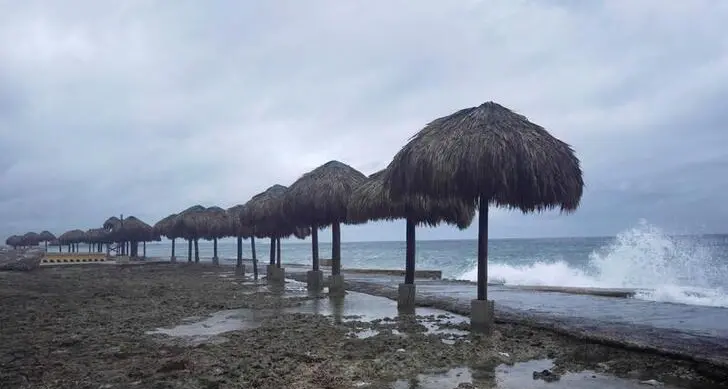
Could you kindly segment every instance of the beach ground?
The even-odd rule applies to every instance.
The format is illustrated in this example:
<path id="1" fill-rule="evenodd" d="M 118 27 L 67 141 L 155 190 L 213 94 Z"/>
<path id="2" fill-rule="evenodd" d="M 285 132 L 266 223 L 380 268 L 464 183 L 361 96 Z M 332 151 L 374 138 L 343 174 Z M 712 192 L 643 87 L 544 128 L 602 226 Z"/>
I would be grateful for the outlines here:
<path id="1" fill-rule="evenodd" d="M 95 265 L 46 267 L 30 272 L 0 272 L 0 388 L 423 388 L 636 388 L 658 382 L 685 388 L 723 387 L 719 373 L 696 364 L 655 355 L 608 347 L 517 325 L 499 325 L 491 337 L 470 334 L 466 318 L 430 309 L 418 309 L 417 315 L 398 315 L 393 301 L 352 292 L 343 298 L 331 298 L 326 295 L 311 296 L 295 281 L 281 287 L 236 276 L 231 268 L 200 264 L 152 264 L 123 266 Z"/>

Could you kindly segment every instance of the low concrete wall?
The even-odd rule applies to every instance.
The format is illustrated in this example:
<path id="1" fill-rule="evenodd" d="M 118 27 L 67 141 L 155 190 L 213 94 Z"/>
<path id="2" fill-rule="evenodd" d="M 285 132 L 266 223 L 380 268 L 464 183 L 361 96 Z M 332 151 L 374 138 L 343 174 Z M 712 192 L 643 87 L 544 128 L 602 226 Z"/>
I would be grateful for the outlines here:
<path id="1" fill-rule="evenodd" d="M 618 288 L 593 288 L 571 287 L 545 286 L 531 286 L 526 285 L 522 286 L 512 286 L 513 289 L 547 292 L 588 295 L 604 297 L 625 298 L 630 298 L 636 294 L 636 289 Z"/>
<path id="2" fill-rule="evenodd" d="M 405 271 L 397 269 L 354 269 L 348 268 L 346 269 L 342 269 L 343 273 L 365 274 L 376 275 L 381 275 L 398 276 L 405 277 Z M 415 270 L 415 278 L 441 279 L 442 275 L 442 271 L 438 270 Z"/>
<path id="3" fill-rule="evenodd" d="M 41 265 L 54 264 L 83 263 L 94 263 L 114 261 L 104 253 L 46 253 L 41 261 Z"/>

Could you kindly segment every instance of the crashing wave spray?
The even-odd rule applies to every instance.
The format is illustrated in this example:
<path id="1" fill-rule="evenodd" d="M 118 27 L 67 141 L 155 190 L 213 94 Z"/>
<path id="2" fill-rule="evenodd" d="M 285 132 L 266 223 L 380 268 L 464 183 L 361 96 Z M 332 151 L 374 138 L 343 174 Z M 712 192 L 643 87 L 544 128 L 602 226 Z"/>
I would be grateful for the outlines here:
<path id="1" fill-rule="evenodd" d="M 538 261 L 527 265 L 515 266 L 502 263 L 491 263 L 489 267 L 490 282 L 503 282 L 508 285 L 542 285 L 575 287 L 630 288 L 638 289 L 635 298 L 655 301 L 721 307 L 728 307 L 728 263 L 717 260 L 713 249 L 700 242 L 697 238 L 668 236 L 660 229 L 642 220 L 637 226 L 618 234 L 611 243 L 591 253 L 586 266 L 580 268 L 563 261 L 548 262 Z M 475 281 L 477 267 L 462 274 L 461 279 Z"/>

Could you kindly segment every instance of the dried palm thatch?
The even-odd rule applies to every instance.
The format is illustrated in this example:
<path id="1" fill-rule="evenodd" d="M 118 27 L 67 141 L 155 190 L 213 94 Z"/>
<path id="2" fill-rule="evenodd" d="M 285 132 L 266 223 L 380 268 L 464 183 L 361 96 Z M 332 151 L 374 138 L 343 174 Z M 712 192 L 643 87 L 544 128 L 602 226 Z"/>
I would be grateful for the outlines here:
<path id="1" fill-rule="evenodd" d="M 12 235 L 6 239 L 5 243 L 7 246 L 14 247 L 22 246 L 23 240 L 22 236 L 16 235 Z"/>
<path id="2" fill-rule="evenodd" d="M 56 239 L 55 235 L 50 232 L 46 230 L 43 230 L 39 235 L 40 241 L 44 242 L 48 242 L 52 241 Z"/>
<path id="3" fill-rule="evenodd" d="M 28 233 L 24 234 L 22 238 L 23 246 L 37 246 L 40 242 L 40 237 L 38 233 L 34 232 L 26 232 Z"/>
<path id="4" fill-rule="evenodd" d="M 176 239 L 182 237 L 182 233 L 177 227 L 176 221 L 178 217 L 178 214 L 171 214 L 157 222 L 152 228 L 154 236 L 164 236 L 171 240 L 171 261 L 176 261 Z"/>
<path id="5" fill-rule="evenodd" d="M 157 222 L 153 227 L 154 235 L 164 236 L 170 239 L 174 239 L 182 237 L 181 232 L 176 229 L 176 220 L 178 216 L 177 214 L 172 214 Z"/>
<path id="6" fill-rule="evenodd" d="M 249 238 L 251 239 L 251 253 L 253 264 L 253 276 L 256 281 L 258 278 L 258 266 L 255 242 L 254 230 L 252 226 L 248 225 L 243 222 L 243 215 L 245 212 L 245 205 L 236 205 L 227 209 L 230 222 L 230 231 L 232 235 L 236 237 L 237 248 L 236 267 L 242 270 L 243 260 L 242 240 Z"/>
<path id="7" fill-rule="evenodd" d="M 324 227 L 336 222 L 342 222 L 347 219 L 346 215 L 349 198 L 354 189 L 367 180 L 367 176 L 348 165 L 337 161 L 329 161 L 323 165 L 305 174 L 292 184 L 285 193 L 282 209 L 287 218 L 299 226 L 311 226 Z"/>
<path id="8" fill-rule="evenodd" d="M 203 224 L 199 226 L 202 233 L 202 237 L 209 240 L 223 238 L 231 235 L 231 221 L 228 213 L 222 208 L 215 206 L 207 207 L 202 214 L 203 217 L 199 218 L 199 222 Z"/>
<path id="9" fill-rule="evenodd" d="M 292 184 L 286 193 L 282 206 L 282 210 L 286 217 L 299 226 L 309 226 L 312 230 L 312 270 L 319 271 L 318 250 L 318 228 L 332 225 L 332 275 L 340 275 L 340 223 L 347 220 L 347 209 L 350 196 L 354 189 L 366 181 L 368 177 L 350 166 L 338 161 L 329 161 L 323 165 L 305 174 Z"/>
<path id="10" fill-rule="evenodd" d="M 194 245 L 195 262 L 199 262 L 199 245 L 198 240 L 203 236 L 202 224 L 201 219 L 205 217 L 204 215 L 206 208 L 200 205 L 195 205 L 179 213 L 177 218 L 175 218 L 174 228 L 182 237 L 188 241 L 188 261 L 192 262 L 193 243 Z"/>
<path id="11" fill-rule="evenodd" d="M 117 227 L 112 230 L 111 235 L 117 240 L 131 242 L 145 242 L 158 239 L 154 234 L 152 227 L 148 224 L 133 216 L 130 216 L 123 219 Z"/>
<path id="12" fill-rule="evenodd" d="M 232 236 L 245 238 L 246 239 L 252 236 L 253 232 L 252 226 L 243 223 L 242 216 L 245 210 L 245 205 L 236 205 L 232 207 L 227 209 L 227 211 L 230 223 L 230 231 Z"/>
<path id="13" fill-rule="evenodd" d="M 388 189 L 384 185 L 383 177 L 384 169 L 371 175 L 368 180 L 354 190 L 349 201 L 347 215 L 347 222 L 355 224 L 365 223 L 369 221 L 407 219 L 417 224 L 422 224 L 435 227 L 442 222 L 456 226 L 460 229 L 465 229 L 472 223 L 475 213 L 474 205 L 458 199 L 440 200 L 431 199 L 425 196 L 418 195 L 406 197 L 399 201 L 394 201 L 390 198 Z"/>
<path id="14" fill-rule="evenodd" d="M 102 226 L 104 229 L 111 230 L 116 230 L 120 228 L 121 224 L 122 223 L 120 219 L 115 216 L 112 216 L 105 221 Z"/>
<path id="15" fill-rule="evenodd" d="M 400 199 L 407 196 L 422 195 L 440 199 L 459 198 L 479 206 L 478 262 L 477 282 L 478 300 L 487 300 L 487 280 L 488 204 L 519 210 L 525 213 L 560 207 L 562 212 L 573 212 L 580 203 L 584 185 L 580 163 L 571 146 L 552 136 L 542 127 L 494 102 L 486 102 L 480 106 L 464 109 L 431 122 L 420 131 L 397 153 L 384 174 L 384 183 L 393 199 Z"/>
<path id="16" fill-rule="evenodd" d="M 184 239 L 192 240 L 201 238 L 203 234 L 202 220 L 205 216 L 205 212 L 206 208 L 200 205 L 195 205 L 178 214 L 178 216 L 175 220 L 174 226 L 173 228 L 180 232 L 180 234 Z"/>
<path id="17" fill-rule="evenodd" d="M 86 239 L 84 231 L 77 229 L 73 229 L 75 230 L 70 230 L 60 235 L 58 238 L 59 243 L 66 245 L 80 243 Z"/>
<path id="18" fill-rule="evenodd" d="M 243 206 L 240 215 L 240 219 L 243 224 L 249 226 L 253 226 L 255 236 L 259 238 L 269 237 L 274 238 L 283 238 L 294 234 L 305 235 L 305 231 L 297 231 L 287 218 L 284 218 L 281 212 L 281 202 L 287 189 L 285 186 L 275 184 L 265 191 L 254 196 Z"/>
<path id="19" fill-rule="evenodd" d="M 108 243 L 112 243 L 112 237 L 111 233 L 107 230 L 102 228 L 96 228 L 92 229 L 86 230 L 84 242 L 91 244 Z"/>
<path id="20" fill-rule="evenodd" d="M 570 145 L 552 136 L 542 127 L 531 122 L 527 118 L 493 102 L 487 102 L 479 106 L 465 109 L 433 121 L 415 135 L 395 156 L 384 176 L 385 185 L 389 187 L 393 198 L 417 194 L 443 199 L 458 197 L 471 202 L 479 201 L 481 197 L 489 204 L 510 208 L 517 208 L 524 212 L 539 211 L 557 207 L 566 212 L 573 211 L 579 206 L 584 184 L 579 161 Z"/>

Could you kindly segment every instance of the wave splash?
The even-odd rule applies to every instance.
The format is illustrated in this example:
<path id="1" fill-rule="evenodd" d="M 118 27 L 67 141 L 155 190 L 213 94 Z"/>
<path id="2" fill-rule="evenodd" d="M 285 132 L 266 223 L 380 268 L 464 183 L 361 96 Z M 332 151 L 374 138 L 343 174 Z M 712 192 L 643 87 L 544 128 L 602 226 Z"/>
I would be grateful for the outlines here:
<path id="1" fill-rule="evenodd" d="M 511 285 L 528 285 L 607 288 L 629 288 L 638 289 L 635 298 L 653 301 L 719 307 L 728 307 L 728 294 L 723 286 L 728 278 L 728 264 L 719 262 L 714 258 L 712 249 L 693 238 L 668 236 L 660 229 L 641 219 L 638 225 L 617 235 L 613 242 L 591 253 L 584 266 L 576 266 L 565 261 L 539 261 L 519 266 L 500 263 L 489 263 L 489 282 Z M 477 280 L 477 265 L 461 275 L 458 279 L 473 281 Z"/>

